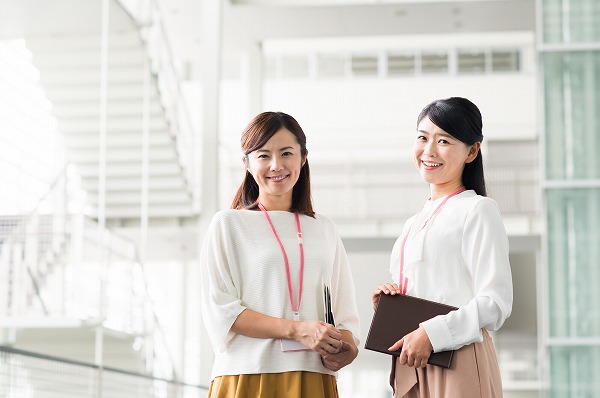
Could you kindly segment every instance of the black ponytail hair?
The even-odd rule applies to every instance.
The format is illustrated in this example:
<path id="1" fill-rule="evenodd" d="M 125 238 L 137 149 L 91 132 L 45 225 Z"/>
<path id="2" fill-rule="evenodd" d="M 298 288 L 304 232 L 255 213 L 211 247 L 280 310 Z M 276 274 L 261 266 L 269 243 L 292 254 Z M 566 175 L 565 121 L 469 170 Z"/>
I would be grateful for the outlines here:
<path id="1" fill-rule="evenodd" d="M 423 109 L 419 115 L 417 121 L 417 126 L 423 118 L 427 117 L 437 126 L 442 129 L 455 138 L 468 145 L 483 141 L 482 126 L 482 116 L 477 106 L 466 98 L 458 97 L 450 97 L 450 98 L 434 100 Z M 471 163 L 466 163 L 462 176 L 462 181 L 465 188 L 474 190 L 478 195 L 485 196 L 487 195 L 484 175 L 482 154 L 480 149 L 475 159 Z"/>

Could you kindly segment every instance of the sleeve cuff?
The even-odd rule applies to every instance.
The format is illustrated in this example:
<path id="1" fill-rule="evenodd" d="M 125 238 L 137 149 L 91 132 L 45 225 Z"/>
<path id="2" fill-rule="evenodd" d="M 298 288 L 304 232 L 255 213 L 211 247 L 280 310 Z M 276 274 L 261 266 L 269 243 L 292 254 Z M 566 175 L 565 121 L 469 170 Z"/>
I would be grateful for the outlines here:
<path id="1" fill-rule="evenodd" d="M 438 316 L 423 322 L 420 324 L 425 330 L 429 338 L 433 348 L 433 352 L 437 352 L 447 350 L 454 346 L 452 336 L 443 316 Z"/>

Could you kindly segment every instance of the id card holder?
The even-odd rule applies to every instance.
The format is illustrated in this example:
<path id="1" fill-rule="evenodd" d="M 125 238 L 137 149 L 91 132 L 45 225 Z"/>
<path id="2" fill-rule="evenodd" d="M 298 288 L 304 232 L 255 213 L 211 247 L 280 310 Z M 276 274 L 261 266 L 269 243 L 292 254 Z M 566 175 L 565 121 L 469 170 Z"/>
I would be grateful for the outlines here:
<path id="1" fill-rule="evenodd" d="M 304 345 L 292 339 L 280 339 L 281 349 L 284 352 L 310 351 L 310 349 Z"/>

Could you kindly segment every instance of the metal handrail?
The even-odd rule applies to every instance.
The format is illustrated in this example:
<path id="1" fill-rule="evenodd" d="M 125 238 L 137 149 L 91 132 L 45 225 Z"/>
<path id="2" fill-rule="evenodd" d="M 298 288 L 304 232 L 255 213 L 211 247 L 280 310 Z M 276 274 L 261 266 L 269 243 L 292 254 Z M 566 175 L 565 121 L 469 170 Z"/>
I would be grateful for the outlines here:
<path id="1" fill-rule="evenodd" d="M 0 345 L 0 351 L 8 354 L 19 355 L 59 363 L 77 366 L 92 369 L 108 371 L 125 375 L 133 376 L 139 378 L 156 381 L 160 381 L 179 386 L 186 387 L 196 388 L 200 390 L 208 390 L 208 387 L 203 385 L 187 383 L 173 379 L 167 379 L 117 368 L 106 366 L 102 366 L 86 362 L 43 354 L 27 351 L 3 345 Z"/>

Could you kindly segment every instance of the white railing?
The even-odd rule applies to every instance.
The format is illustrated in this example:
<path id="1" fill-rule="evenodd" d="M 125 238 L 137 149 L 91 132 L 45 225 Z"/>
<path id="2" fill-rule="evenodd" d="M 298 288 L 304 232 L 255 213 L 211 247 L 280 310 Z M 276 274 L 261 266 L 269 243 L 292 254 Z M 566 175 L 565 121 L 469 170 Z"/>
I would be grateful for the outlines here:
<path id="1" fill-rule="evenodd" d="M 538 341 L 537 337 L 534 333 L 502 331 L 494 333 L 493 337 L 498 357 L 503 384 L 505 391 L 537 391 L 542 389 L 541 376 L 541 369 L 539 361 Z"/>
<path id="2" fill-rule="evenodd" d="M 198 188 L 198 177 L 195 155 L 195 140 L 194 127 L 191 121 L 191 117 L 181 85 L 181 67 L 177 65 L 177 59 L 174 54 L 162 18 L 162 13 L 156 0 L 116 0 L 123 7 L 136 22 L 140 29 L 141 36 L 145 43 L 148 56 L 150 60 L 152 73 L 155 77 L 165 114 L 169 124 L 171 137 L 175 140 L 176 148 L 179 155 L 179 162 L 184 172 L 190 193 L 197 196 Z"/>
<path id="3" fill-rule="evenodd" d="M 0 320 L 38 320 L 49 319 L 80 320 L 143 339 L 147 348 L 145 360 L 154 365 L 149 371 L 162 377 L 174 377 L 174 363 L 147 287 L 143 268 L 136 244 L 106 228 L 101 228 L 98 223 L 82 214 L 82 207 L 75 203 L 79 201 L 71 173 L 65 173 L 53 187 L 52 192 L 44 196 L 37 209 L 27 215 L 0 216 Z"/>
<path id="4" fill-rule="evenodd" d="M 97 366 L 92 364 L 61 359 L 0 346 L 0 397 L 24 397 L 66 398 L 77 397 L 102 398 L 205 398 L 207 393 L 207 388 L 203 386 L 187 384 L 168 379 L 158 378 L 118 369 Z"/>

